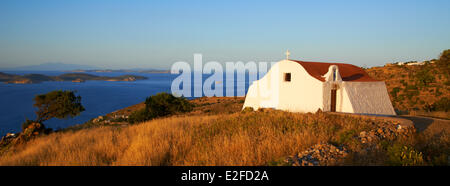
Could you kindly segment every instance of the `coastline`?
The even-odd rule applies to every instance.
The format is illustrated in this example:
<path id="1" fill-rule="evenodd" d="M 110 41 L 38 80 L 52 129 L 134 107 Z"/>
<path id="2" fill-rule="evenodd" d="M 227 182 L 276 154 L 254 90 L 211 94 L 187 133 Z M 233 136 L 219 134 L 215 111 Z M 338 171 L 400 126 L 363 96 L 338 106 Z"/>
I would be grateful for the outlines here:
<path id="1" fill-rule="evenodd" d="M 19 75 L 0 72 L 0 82 L 8 84 L 32 84 L 44 82 L 49 81 L 69 81 L 73 82 L 82 83 L 86 81 L 94 80 L 105 81 L 131 81 L 144 80 L 148 79 L 147 77 L 134 75 L 124 75 L 112 77 L 104 76 L 99 76 L 86 73 L 66 73 L 59 75 L 55 76 L 51 76 L 37 73 L 31 74 Z"/>

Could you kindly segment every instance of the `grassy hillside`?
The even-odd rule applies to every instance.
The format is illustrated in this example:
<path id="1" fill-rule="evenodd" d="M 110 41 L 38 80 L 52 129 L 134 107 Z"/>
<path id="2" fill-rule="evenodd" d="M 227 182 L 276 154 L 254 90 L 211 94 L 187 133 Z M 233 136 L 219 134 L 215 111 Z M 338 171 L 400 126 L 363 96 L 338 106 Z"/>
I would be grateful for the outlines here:
<path id="1" fill-rule="evenodd" d="M 15 146 L 4 152 L 0 159 L 0 165 L 289 165 L 293 164 L 289 159 L 316 144 L 324 143 L 347 149 L 348 155 L 326 165 L 401 165 L 411 161 L 415 165 L 423 165 L 446 164 L 450 145 L 449 135 L 450 128 L 428 126 L 427 131 L 418 134 L 406 129 L 397 129 L 396 123 L 373 119 L 322 113 L 304 114 L 266 110 L 254 112 L 242 112 L 238 109 L 226 114 L 207 114 L 223 108 L 216 107 L 211 103 L 208 107 L 187 114 L 157 119 L 139 124 L 125 126 L 105 125 L 82 129 L 67 130 L 39 137 L 25 144 Z M 416 157 L 401 159 L 401 154 L 406 152 L 413 153 Z M 217 102 L 218 97 L 211 100 L 205 99 L 197 102 Z M 373 137 L 362 137 L 363 133 L 371 134 Z M 234 102 L 236 108 L 242 104 Z"/>
<path id="2" fill-rule="evenodd" d="M 450 81 L 449 74 L 444 71 L 435 63 L 426 62 L 424 65 L 411 66 L 407 65 L 398 65 L 379 67 L 374 67 L 367 70 L 368 74 L 375 79 L 385 81 L 393 105 L 399 114 L 415 114 L 432 115 L 444 118 L 450 118 L 448 111 L 450 96 Z"/>

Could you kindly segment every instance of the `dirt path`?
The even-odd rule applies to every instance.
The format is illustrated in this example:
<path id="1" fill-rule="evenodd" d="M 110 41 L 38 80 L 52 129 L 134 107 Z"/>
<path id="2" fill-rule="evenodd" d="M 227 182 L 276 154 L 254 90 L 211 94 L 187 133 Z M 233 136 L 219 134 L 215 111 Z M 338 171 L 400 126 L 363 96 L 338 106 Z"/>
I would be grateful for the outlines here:
<path id="1" fill-rule="evenodd" d="M 360 114 L 338 113 L 332 113 L 332 114 L 349 116 L 372 119 L 388 121 L 404 126 L 404 127 L 413 126 L 417 129 L 417 132 L 425 132 L 429 133 L 434 134 L 440 133 L 444 131 L 448 133 L 450 133 L 450 120 L 440 119 L 428 117 L 418 116 L 401 116 L 403 115 L 395 116 L 386 116 L 366 115 Z"/>
<path id="2" fill-rule="evenodd" d="M 440 119 L 427 117 L 417 116 L 396 116 L 396 118 L 401 118 L 409 120 L 413 123 L 418 132 L 430 132 L 435 133 L 444 131 L 449 132 L 450 132 L 450 120 Z"/>

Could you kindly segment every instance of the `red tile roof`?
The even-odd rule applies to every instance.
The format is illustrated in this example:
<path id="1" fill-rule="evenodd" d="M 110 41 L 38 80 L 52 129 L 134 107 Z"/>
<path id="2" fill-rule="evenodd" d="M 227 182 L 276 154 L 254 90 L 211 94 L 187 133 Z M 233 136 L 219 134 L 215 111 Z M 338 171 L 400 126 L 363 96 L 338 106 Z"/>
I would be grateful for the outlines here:
<path id="1" fill-rule="evenodd" d="M 311 62 L 299 61 L 293 60 L 289 60 L 295 62 L 296 62 L 303 66 L 306 71 L 313 77 L 323 82 L 325 82 L 325 78 L 321 77 L 328 72 L 329 68 L 329 66 L 334 65 L 338 66 L 339 70 L 341 76 L 343 81 L 358 82 L 369 82 L 378 81 L 374 79 L 373 79 L 366 73 L 364 69 L 361 68 L 354 65 L 341 63 L 333 63 Z"/>

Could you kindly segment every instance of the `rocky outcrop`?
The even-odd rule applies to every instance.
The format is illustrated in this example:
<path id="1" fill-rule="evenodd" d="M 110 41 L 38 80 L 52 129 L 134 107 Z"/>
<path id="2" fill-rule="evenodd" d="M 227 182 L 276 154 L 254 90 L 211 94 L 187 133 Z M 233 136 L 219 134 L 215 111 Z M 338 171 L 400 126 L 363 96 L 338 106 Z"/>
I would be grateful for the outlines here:
<path id="1" fill-rule="evenodd" d="M 0 149 L 2 149 L 4 147 L 8 146 L 17 136 L 17 134 L 12 133 L 8 133 L 3 137 L 1 138 L 0 143 Z"/>
<path id="2" fill-rule="evenodd" d="M 18 135 L 17 140 L 19 143 L 25 142 L 33 138 L 42 134 L 47 134 L 51 132 L 51 129 L 46 129 L 44 125 L 40 123 L 34 122 L 35 123 L 31 123 L 27 128 L 25 128 L 23 132 Z"/>
<path id="3" fill-rule="evenodd" d="M 393 140 L 399 137 L 405 137 L 415 132 L 415 129 L 412 127 L 405 127 L 401 125 L 399 125 L 385 124 L 385 125 L 369 131 L 363 131 L 359 133 L 358 138 L 361 142 L 363 144 L 367 144 L 376 143 L 384 139 L 389 140 Z"/>
<path id="4" fill-rule="evenodd" d="M 46 129 L 44 125 L 40 123 L 35 122 L 30 124 L 25 128 L 23 132 L 15 134 L 9 133 L 0 140 L 0 152 L 1 152 L 8 149 L 7 148 L 13 145 L 23 144 L 36 137 L 44 134 L 48 134 L 52 132 L 52 129 Z"/>
<path id="5" fill-rule="evenodd" d="M 285 161 L 287 163 L 294 166 L 328 166 L 339 165 L 345 158 L 349 154 L 345 147 L 337 147 L 333 145 L 326 143 L 321 143 L 316 145 L 296 155 L 287 158 Z"/>
<path id="6" fill-rule="evenodd" d="M 345 159 L 350 153 L 365 154 L 378 148 L 382 140 L 392 141 L 397 139 L 410 137 L 416 131 L 414 127 L 410 125 L 405 125 L 398 122 L 374 122 L 371 124 L 377 125 L 370 130 L 362 131 L 352 136 L 352 138 L 360 143 L 360 145 L 357 152 L 348 150 L 345 146 L 339 146 L 339 147 L 326 143 L 319 143 L 306 150 L 299 153 L 297 155 L 291 156 L 285 159 L 286 164 L 294 166 L 328 166 L 343 165 Z"/>

